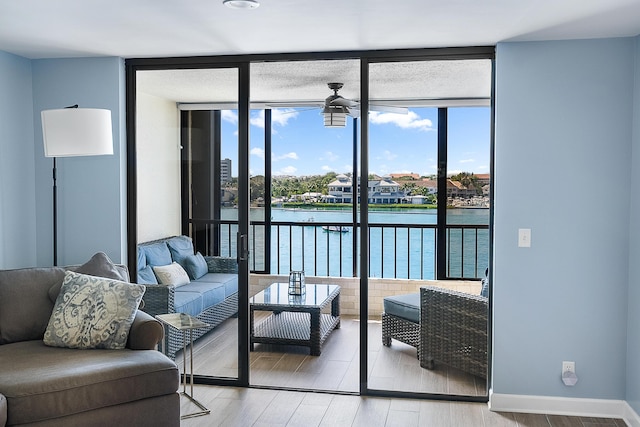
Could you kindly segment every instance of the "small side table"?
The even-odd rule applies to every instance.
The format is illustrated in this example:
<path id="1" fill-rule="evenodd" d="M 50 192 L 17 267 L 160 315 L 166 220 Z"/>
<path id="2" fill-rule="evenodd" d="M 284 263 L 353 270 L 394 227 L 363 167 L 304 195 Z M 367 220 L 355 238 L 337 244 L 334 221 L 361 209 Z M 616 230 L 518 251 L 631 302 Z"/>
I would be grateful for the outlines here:
<path id="1" fill-rule="evenodd" d="M 182 394 L 191 400 L 201 411 L 193 413 L 182 415 L 181 419 L 190 418 L 209 414 L 211 411 L 193 397 L 193 387 L 194 383 L 193 368 L 193 329 L 211 326 L 194 317 L 184 313 L 172 313 L 168 314 L 155 315 L 156 319 L 166 325 L 182 332 L 183 340 L 183 367 L 182 380 L 183 390 Z M 190 352 L 189 354 L 190 364 L 189 374 L 190 378 L 190 392 L 187 392 L 187 386 L 186 339 L 187 331 L 189 332 Z M 165 344 L 163 339 L 162 346 L 164 350 Z"/>

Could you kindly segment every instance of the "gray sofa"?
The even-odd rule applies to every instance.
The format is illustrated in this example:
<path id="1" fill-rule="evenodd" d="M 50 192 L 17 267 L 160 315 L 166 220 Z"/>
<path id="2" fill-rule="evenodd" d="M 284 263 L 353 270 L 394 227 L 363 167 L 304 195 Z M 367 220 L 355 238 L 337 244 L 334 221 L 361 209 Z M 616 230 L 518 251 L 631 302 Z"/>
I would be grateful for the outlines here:
<path id="1" fill-rule="evenodd" d="M 125 349 L 80 349 L 53 347 L 44 344 L 43 340 L 65 273 L 65 268 L 52 267 L 0 271 L 0 425 L 43 426 L 104 426 L 125 425 L 148 426 L 178 426 L 180 422 L 179 375 L 175 363 L 155 349 L 164 334 L 162 325 L 143 311 L 135 311 L 135 317 L 129 331 Z M 116 267 L 128 277 L 126 266 Z"/>
<path id="2" fill-rule="evenodd" d="M 238 267 L 236 258 L 224 257 L 203 256 L 195 252 L 191 238 L 187 236 L 174 236 L 138 244 L 137 282 L 146 286 L 143 310 L 153 316 L 160 314 L 175 313 L 185 313 L 193 316 L 210 325 L 209 327 L 193 330 L 194 340 L 202 336 L 229 318 L 237 314 L 238 306 Z M 154 269 L 175 263 L 180 265 L 188 275 L 188 284 L 178 285 L 160 283 Z M 171 328 L 166 328 L 166 354 L 173 359 L 183 345 L 181 332 Z"/>

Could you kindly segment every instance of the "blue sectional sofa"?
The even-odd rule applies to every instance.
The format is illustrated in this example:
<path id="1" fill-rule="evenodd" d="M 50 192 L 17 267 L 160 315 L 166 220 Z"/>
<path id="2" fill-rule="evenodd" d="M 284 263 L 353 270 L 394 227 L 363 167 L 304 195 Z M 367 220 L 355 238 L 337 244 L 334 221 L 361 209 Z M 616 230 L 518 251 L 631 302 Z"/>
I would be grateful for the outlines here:
<path id="1" fill-rule="evenodd" d="M 238 304 L 238 268 L 236 258 L 203 256 L 195 252 L 191 238 L 184 236 L 175 236 L 138 244 L 137 282 L 146 286 L 143 310 L 153 316 L 168 313 L 186 313 L 195 317 L 210 325 L 209 328 L 195 329 L 192 334 L 197 339 L 229 318 L 237 314 Z M 177 351 L 182 350 L 182 337 L 180 332 L 168 327 L 166 329 L 167 356 L 174 358 Z M 175 267 L 174 262 L 180 266 L 179 270 L 187 273 L 189 279 L 181 280 L 174 275 L 168 280 L 159 270 Z M 176 280 L 177 285 L 172 283 L 172 280 Z"/>

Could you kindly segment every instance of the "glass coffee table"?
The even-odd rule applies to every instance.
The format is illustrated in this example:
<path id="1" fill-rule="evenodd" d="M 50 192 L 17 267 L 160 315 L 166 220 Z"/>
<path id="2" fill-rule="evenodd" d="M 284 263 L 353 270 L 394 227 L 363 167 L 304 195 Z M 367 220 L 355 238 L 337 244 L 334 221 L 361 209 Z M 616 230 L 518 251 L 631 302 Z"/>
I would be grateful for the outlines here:
<path id="1" fill-rule="evenodd" d="M 289 283 L 274 283 L 250 299 L 250 347 L 253 352 L 255 343 L 306 346 L 310 348 L 310 354 L 316 356 L 320 355 L 322 345 L 333 330 L 340 327 L 340 286 L 332 284 L 305 284 L 306 292 L 302 295 L 289 295 L 288 290 Z M 272 313 L 256 325 L 254 315 L 254 311 L 268 311 Z M 323 312 L 330 304 L 330 312 Z"/>

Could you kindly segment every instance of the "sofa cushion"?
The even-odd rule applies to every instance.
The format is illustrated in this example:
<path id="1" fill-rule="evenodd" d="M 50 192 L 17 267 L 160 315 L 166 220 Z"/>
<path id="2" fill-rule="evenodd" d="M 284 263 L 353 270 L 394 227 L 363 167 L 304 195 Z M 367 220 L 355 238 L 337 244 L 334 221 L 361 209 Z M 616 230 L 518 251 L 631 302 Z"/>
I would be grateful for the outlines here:
<path id="1" fill-rule="evenodd" d="M 137 251 L 137 271 L 139 271 L 147 266 L 147 260 L 145 251 L 142 247 L 138 246 Z"/>
<path id="2" fill-rule="evenodd" d="M 0 344 L 36 339 L 41 340 L 52 312 L 53 303 L 49 297 L 49 289 L 54 285 L 62 282 L 65 273 L 64 269 L 56 267 L 48 268 L 31 268 L 0 271 Z"/>
<path id="3" fill-rule="evenodd" d="M 117 280 L 125 282 L 129 282 L 129 275 L 127 267 L 123 265 L 115 265 L 108 256 L 102 252 L 98 252 L 91 257 L 87 262 L 80 266 L 74 267 L 68 267 L 68 269 L 79 273 L 100 277 L 103 277 Z M 61 281 L 49 289 L 49 296 L 52 302 L 55 302 L 62 286 L 62 281 Z"/>
<path id="4" fill-rule="evenodd" d="M 184 269 L 185 265 L 185 259 L 189 256 L 194 254 L 194 250 L 192 240 L 190 237 L 182 235 L 183 236 L 174 236 L 167 240 L 167 245 L 171 253 L 172 260 L 178 262 Z"/>
<path id="5" fill-rule="evenodd" d="M 203 299 L 201 293 L 197 292 L 189 292 L 183 291 L 178 288 L 174 294 L 174 306 L 175 312 L 180 313 L 185 313 L 190 315 L 195 316 L 199 315 L 203 310 Z"/>
<path id="6" fill-rule="evenodd" d="M 202 311 L 221 302 L 225 299 L 225 289 L 224 284 L 220 283 L 191 282 L 190 284 L 178 288 L 175 293 L 176 295 L 182 292 L 199 293 L 202 297 Z"/>
<path id="7" fill-rule="evenodd" d="M 67 271 L 47 327 L 44 334 L 44 343 L 49 346 L 87 349 L 91 348 L 124 349 L 128 338 L 128 333 L 145 290 L 145 286 Z"/>
<path id="8" fill-rule="evenodd" d="M 11 369 L 2 370 L 2 391 L 8 402 L 8 425 L 37 422 L 147 398 L 175 393 L 179 385 L 179 378 L 176 364 L 156 350 L 75 350 L 63 348 L 47 347 L 39 340 L 0 346 L 0 360 L 11 360 Z"/>
<path id="9" fill-rule="evenodd" d="M 390 296 L 383 299 L 383 307 L 385 313 L 411 321 L 415 323 L 420 323 L 420 293 L 413 293 L 411 294 L 406 294 Z"/>
<path id="10" fill-rule="evenodd" d="M 156 242 L 158 243 L 146 244 L 140 247 L 144 249 L 146 260 L 147 265 L 156 266 L 166 265 L 171 264 L 172 260 L 171 258 L 171 254 L 167 245 L 165 242 Z"/>
<path id="11" fill-rule="evenodd" d="M 187 256 L 184 260 L 184 267 L 188 274 L 191 279 L 198 279 L 208 273 L 208 266 L 206 260 L 200 252 L 198 252 L 194 255 Z"/>
<path id="12" fill-rule="evenodd" d="M 220 283 L 224 285 L 225 293 L 225 297 L 232 295 L 238 291 L 238 275 L 229 273 L 209 273 L 196 280 L 193 280 L 192 283 Z"/>
<path id="13" fill-rule="evenodd" d="M 191 281 L 187 273 L 181 265 L 176 262 L 172 262 L 171 264 L 163 266 L 154 266 L 153 270 L 160 284 L 169 286 L 170 285 L 178 287 L 188 284 Z"/>
<path id="14" fill-rule="evenodd" d="M 137 272 L 137 284 L 158 284 L 158 281 L 152 266 L 148 265 Z"/>

